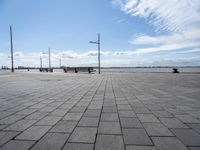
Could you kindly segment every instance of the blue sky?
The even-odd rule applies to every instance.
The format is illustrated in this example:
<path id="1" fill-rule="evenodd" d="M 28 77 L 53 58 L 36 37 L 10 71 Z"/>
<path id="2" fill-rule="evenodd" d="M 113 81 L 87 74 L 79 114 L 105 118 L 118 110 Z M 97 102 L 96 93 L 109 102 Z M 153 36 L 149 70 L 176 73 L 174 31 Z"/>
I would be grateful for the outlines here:
<path id="1" fill-rule="evenodd" d="M 52 53 L 52 62 L 53 66 L 59 66 L 58 59 L 62 58 L 62 64 L 68 66 L 84 66 L 86 65 L 93 66 L 97 65 L 97 58 L 96 53 L 97 46 L 87 43 L 91 40 L 96 40 L 98 31 L 101 34 L 102 66 L 145 66 L 180 65 L 200 65 L 200 5 L 198 0 L 176 0 L 167 2 L 163 0 L 83 0 L 70 1 L 64 0 L 0 0 L 0 65 L 10 66 L 10 62 L 9 58 L 10 52 L 9 26 L 12 25 L 13 29 L 13 36 L 15 56 L 15 66 L 23 65 L 24 66 L 39 66 L 39 57 L 43 56 L 44 65 L 48 64 L 48 60 L 46 55 L 42 53 L 47 51 L 50 46 Z"/>

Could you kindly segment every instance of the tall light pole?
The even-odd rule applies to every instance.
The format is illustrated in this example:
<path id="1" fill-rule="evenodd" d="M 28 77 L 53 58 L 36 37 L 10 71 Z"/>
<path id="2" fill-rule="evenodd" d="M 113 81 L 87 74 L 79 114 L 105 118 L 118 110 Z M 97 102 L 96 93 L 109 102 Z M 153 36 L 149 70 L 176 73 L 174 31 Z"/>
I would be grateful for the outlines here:
<path id="1" fill-rule="evenodd" d="M 10 35 L 11 49 L 11 64 L 12 72 L 14 72 L 14 67 L 13 54 L 13 47 L 12 34 L 12 26 L 10 26 Z"/>
<path id="2" fill-rule="evenodd" d="M 49 69 L 51 69 L 51 52 L 49 47 Z"/>
<path id="3" fill-rule="evenodd" d="M 40 68 L 42 68 L 42 57 L 40 55 Z"/>
<path id="4" fill-rule="evenodd" d="M 100 75 L 100 33 L 98 33 L 98 37 L 97 41 L 93 42 L 95 41 L 91 41 L 88 43 L 97 44 L 98 44 L 98 72 Z"/>
<path id="5" fill-rule="evenodd" d="M 60 57 L 59 61 L 60 69 L 61 67 L 61 59 Z"/>

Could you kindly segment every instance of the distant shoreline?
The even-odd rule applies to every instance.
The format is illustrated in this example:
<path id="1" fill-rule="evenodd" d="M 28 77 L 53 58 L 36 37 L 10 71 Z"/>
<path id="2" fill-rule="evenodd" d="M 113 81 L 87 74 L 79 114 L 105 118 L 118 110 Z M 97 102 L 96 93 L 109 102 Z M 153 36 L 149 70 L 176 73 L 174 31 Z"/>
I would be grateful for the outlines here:
<path id="1" fill-rule="evenodd" d="M 137 66 L 135 67 L 101 67 L 101 69 L 127 69 L 142 68 L 200 68 L 200 66 Z M 22 67 L 18 68 L 14 68 L 17 70 L 30 69 L 38 69 L 41 67 Z M 63 68 L 56 67 L 52 67 L 50 68 L 57 69 L 61 69 Z M 1 68 L 0 70 L 10 70 L 10 68 L 3 69 Z M 93 67 L 96 69 L 98 69 L 98 67 Z M 45 67 L 43 68 L 47 68 L 49 67 Z M 77 67 L 79 67 L 78 65 Z"/>

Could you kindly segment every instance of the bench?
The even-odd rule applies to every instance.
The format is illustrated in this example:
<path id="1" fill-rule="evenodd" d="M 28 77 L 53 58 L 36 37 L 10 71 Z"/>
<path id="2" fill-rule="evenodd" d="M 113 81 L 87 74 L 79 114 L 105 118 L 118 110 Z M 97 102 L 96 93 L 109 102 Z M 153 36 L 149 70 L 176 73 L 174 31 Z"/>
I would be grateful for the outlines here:
<path id="1" fill-rule="evenodd" d="M 76 72 L 74 73 L 83 72 L 88 72 L 89 73 L 94 72 L 96 71 L 92 68 L 94 67 L 64 67 L 63 70 L 65 73 L 70 72 Z"/>
<path id="2" fill-rule="evenodd" d="M 50 68 L 39 68 L 39 71 L 42 72 L 53 72 L 53 68 L 48 69 Z"/>
<path id="3" fill-rule="evenodd" d="M 173 68 L 173 73 L 179 73 L 178 68 Z"/>

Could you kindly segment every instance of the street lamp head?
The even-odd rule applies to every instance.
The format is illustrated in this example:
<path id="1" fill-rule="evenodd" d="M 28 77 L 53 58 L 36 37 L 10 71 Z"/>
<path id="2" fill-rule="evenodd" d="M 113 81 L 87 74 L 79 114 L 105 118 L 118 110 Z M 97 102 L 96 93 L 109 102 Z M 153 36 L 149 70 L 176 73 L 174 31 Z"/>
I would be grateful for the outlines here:
<path id="1" fill-rule="evenodd" d="M 94 44 L 98 44 L 98 42 L 90 41 L 89 42 L 89 43 Z"/>

